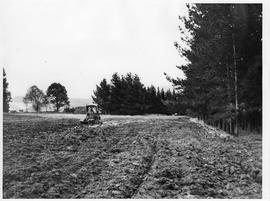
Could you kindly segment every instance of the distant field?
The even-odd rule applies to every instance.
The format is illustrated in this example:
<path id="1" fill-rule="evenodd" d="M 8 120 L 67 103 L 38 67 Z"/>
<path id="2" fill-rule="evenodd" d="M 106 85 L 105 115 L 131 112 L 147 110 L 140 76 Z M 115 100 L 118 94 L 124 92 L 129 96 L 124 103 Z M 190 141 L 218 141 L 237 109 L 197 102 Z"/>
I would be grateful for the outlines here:
<path id="1" fill-rule="evenodd" d="M 218 130 L 210 130 L 202 125 L 190 121 L 188 117 L 164 116 L 153 115 L 149 116 L 102 116 L 103 122 L 102 126 L 92 127 L 78 124 L 80 119 L 85 115 L 54 114 L 26 114 L 4 114 L 3 125 L 3 197 L 8 198 L 262 198 L 262 192 L 262 139 L 260 135 L 254 135 L 242 136 L 238 138 L 221 136 Z"/>
<path id="2" fill-rule="evenodd" d="M 24 111 L 26 110 L 26 106 L 23 102 L 23 96 L 15 96 L 17 97 L 12 97 L 12 101 L 10 103 L 10 110 L 16 110 L 14 111 L 24 110 Z M 69 99 L 70 103 L 70 107 L 73 107 L 84 106 L 92 102 L 92 100 L 90 99 L 75 98 L 71 98 Z M 27 111 L 30 112 L 34 112 L 33 108 L 32 108 L 31 104 L 28 104 L 27 107 Z M 52 111 L 55 109 L 51 106 L 46 106 L 48 107 L 47 109 L 51 111 Z M 42 111 L 46 111 L 46 108 L 44 107 L 43 106 Z"/>

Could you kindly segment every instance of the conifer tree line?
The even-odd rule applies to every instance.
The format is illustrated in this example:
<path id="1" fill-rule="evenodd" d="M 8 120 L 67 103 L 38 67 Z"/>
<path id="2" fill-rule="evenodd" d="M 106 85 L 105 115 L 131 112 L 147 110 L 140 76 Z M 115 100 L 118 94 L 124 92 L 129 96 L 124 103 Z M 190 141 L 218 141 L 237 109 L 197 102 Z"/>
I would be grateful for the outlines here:
<path id="1" fill-rule="evenodd" d="M 97 85 L 92 98 L 102 111 L 103 113 L 108 114 L 130 115 L 147 114 L 172 114 L 176 112 L 175 108 L 177 97 L 175 91 L 169 91 L 171 90 L 164 91 L 163 89 L 155 88 L 154 86 L 146 87 L 142 84 L 138 75 L 130 73 L 120 76 L 116 72 L 112 76 L 110 83 L 105 79 L 102 80 L 99 85 Z"/>
<path id="2" fill-rule="evenodd" d="M 179 28 L 182 35 L 180 42 L 176 42 L 175 46 L 182 57 L 185 57 L 189 61 L 187 65 L 178 66 L 179 69 L 183 71 L 186 77 L 185 79 L 173 78 L 167 75 L 167 79 L 178 89 L 182 104 L 186 106 L 188 114 L 195 116 L 205 121 L 210 124 L 221 128 L 231 133 L 238 134 L 238 129 L 251 130 L 261 130 L 262 122 L 262 4 L 187 4 L 189 17 L 179 17 L 181 24 Z"/>

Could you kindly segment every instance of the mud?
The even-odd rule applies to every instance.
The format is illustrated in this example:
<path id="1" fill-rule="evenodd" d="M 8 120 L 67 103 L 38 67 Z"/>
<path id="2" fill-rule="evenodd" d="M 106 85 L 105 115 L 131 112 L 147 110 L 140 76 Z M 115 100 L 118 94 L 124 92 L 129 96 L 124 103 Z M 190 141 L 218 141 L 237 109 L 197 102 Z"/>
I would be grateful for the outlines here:
<path id="1" fill-rule="evenodd" d="M 3 198 L 10 198 L 262 198 L 262 138 L 258 135 L 249 135 L 236 138 L 232 136 L 226 137 L 218 131 L 183 117 L 166 118 L 162 117 L 132 118 L 107 118 L 102 125 L 94 127 L 79 124 L 78 119 L 56 119 L 32 116 L 12 115 L 5 115 L 4 119 L 3 134 Z"/>

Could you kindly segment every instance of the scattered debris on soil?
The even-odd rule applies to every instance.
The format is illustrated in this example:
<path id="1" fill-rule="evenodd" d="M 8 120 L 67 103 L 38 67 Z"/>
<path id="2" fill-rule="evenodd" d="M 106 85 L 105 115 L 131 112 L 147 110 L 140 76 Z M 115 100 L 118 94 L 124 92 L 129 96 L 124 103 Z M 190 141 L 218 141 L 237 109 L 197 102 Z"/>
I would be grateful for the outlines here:
<path id="1" fill-rule="evenodd" d="M 169 119 L 148 118 L 138 119 L 109 119 L 99 126 L 93 127 L 79 125 L 76 119 L 52 119 L 39 117 L 16 115 L 4 115 L 3 138 L 3 198 L 10 198 L 257 198 L 262 198 L 262 140 L 261 135 L 249 135 L 238 137 L 226 137 L 217 130 L 190 120 L 189 118 Z"/>

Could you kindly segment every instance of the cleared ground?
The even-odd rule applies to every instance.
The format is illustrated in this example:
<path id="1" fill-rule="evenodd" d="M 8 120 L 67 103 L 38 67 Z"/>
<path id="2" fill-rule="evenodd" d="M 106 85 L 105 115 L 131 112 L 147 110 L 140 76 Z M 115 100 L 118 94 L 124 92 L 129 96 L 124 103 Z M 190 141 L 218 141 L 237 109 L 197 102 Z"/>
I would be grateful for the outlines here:
<path id="1" fill-rule="evenodd" d="M 136 120 L 155 119 L 176 119 L 180 118 L 176 116 L 158 115 L 124 115 L 101 115 L 101 118 L 106 121 L 107 120 Z M 76 114 L 58 113 L 17 113 L 16 116 L 20 116 L 39 117 L 49 118 L 60 119 L 80 119 L 80 120 L 84 119 L 86 115 L 84 114 Z"/>
<path id="2" fill-rule="evenodd" d="M 67 116 L 42 116 L 10 114 L 4 115 L 3 132 L 3 198 L 10 198 L 261 198 L 262 139 L 260 135 L 250 135 L 237 138 L 227 136 L 218 131 L 191 121 L 186 117 L 150 116 L 138 116 L 134 117 L 120 116 L 103 116 L 104 122 L 102 126 L 94 127 L 79 124 L 78 119 L 71 119 Z"/>

